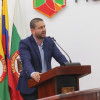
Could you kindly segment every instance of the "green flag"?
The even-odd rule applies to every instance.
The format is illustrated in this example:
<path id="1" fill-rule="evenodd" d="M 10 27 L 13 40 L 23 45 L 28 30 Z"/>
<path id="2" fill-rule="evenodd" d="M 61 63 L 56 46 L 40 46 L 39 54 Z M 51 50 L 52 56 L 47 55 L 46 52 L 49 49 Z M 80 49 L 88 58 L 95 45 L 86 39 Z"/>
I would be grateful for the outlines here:
<path id="1" fill-rule="evenodd" d="M 2 80 L 4 81 L 0 83 L 0 100 L 10 100 L 10 97 L 8 85 L 8 76 L 6 76 L 4 80 Z"/>
<path id="2" fill-rule="evenodd" d="M 15 88 L 16 88 L 18 80 L 20 73 L 20 72 L 19 68 L 20 70 L 19 66 L 20 68 L 19 64 L 20 56 L 19 58 L 19 53 L 18 48 L 19 50 L 19 44 L 20 40 L 28 36 L 27 30 L 27 26 L 25 16 L 25 12 L 22 10 L 24 10 L 21 5 L 22 4 L 23 4 L 21 0 L 16 0 L 14 12 L 13 26 L 12 31 L 11 46 L 11 50 L 10 54 L 11 62 L 12 72 L 14 79 L 17 79 L 15 80 L 14 81 Z M 17 100 L 23 100 L 21 96 L 20 97 L 20 93 L 18 90 L 14 92 L 18 93 L 16 94 L 17 96 Z"/>
<path id="3" fill-rule="evenodd" d="M 29 34 L 29 28 L 28 30 L 29 25 L 27 24 L 26 15 L 25 17 L 25 12 L 22 5 L 23 4 L 21 0 L 16 0 L 14 13 L 13 26 L 12 32 L 11 45 L 11 52 L 10 53 L 11 63 L 13 74 L 14 76 L 18 78 L 20 73 L 19 72 L 18 60 L 20 59 L 19 54 L 19 50 L 18 52 L 19 46 L 19 44 L 20 40 L 26 38 L 28 35 L 29 37 L 30 32 Z"/>

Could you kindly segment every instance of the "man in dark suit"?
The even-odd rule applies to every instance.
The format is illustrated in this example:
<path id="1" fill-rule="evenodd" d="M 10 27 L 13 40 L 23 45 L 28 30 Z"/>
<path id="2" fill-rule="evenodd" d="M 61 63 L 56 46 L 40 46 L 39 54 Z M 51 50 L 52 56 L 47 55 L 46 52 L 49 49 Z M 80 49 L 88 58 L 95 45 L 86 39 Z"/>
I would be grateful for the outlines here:
<path id="1" fill-rule="evenodd" d="M 18 89 L 24 100 L 31 100 L 38 98 L 37 89 L 35 88 L 28 88 L 28 79 L 32 78 L 37 82 L 39 82 L 41 77 L 40 78 L 40 74 L 41 74 L 51 69 L 51 60 L 53 56 L 54 58 L 57 62 L 61 64 L 65 62 L 68 62 L 64 55 L 63 55 L 52 40 L 51 38 L 46 37 L 46 30 L 44 21 L 40 18 L 34 18 L 36 19 L 32 19 L 30 23 L 30 27 L 32 35 L 31 36 L 26 38 L 26 39 L 20 41 L 19 48 L 19 54 L 21 58 L 23 69 L 20 75 L 17 87 L 17 91 Z"/>

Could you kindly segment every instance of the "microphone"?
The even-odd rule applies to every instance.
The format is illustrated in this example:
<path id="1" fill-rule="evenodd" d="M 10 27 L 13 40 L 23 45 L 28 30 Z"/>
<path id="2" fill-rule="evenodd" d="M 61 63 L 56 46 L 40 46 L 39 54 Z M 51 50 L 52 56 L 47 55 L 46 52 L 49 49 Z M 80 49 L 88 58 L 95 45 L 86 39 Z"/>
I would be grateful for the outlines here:
<path id="1" fill-rule="evenodd" d="M 54 37 L 47 36 L 50 38 L 60 47 L 67 56 L 69 59 L 69 63 L 72 63 L 71 58 L 69 56 L 62 47 L 58 44 L 54 38 Z"/>
<path id="2" fill-rule="evenodd" d="M 69 59 L 69 63 L 65 62 L 61 65 L 63 66 L 69 66 L 78 65 L 82 65 L 79 63 L 72 63 L 71 59 L 67 52 L 58 44 L 54 38 L 54 37 L 47 36 L 49 37 L 47 38 L 51 38 L 55 43 L 56 44 L 60 47 L 62 51 L 66 54 Z"/>

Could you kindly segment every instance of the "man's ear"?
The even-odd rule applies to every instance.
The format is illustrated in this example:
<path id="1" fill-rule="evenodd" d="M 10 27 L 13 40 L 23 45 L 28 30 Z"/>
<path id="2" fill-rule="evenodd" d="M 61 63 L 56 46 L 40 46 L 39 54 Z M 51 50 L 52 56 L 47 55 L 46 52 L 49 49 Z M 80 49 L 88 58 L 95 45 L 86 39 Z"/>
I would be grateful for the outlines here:
<path id="1" fill-rule="evenodd" d="M 32 34 L 34 33 L 34 29 L 32 29 L 34 28 L 30 29 Z"/>

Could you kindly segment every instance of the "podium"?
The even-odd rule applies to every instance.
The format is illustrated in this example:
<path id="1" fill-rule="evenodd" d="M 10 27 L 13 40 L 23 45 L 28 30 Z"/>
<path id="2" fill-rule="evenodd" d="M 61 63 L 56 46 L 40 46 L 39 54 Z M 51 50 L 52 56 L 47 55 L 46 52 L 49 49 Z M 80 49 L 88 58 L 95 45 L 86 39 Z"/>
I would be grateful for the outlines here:
<path id="1" fill-rule="evenodd" d="M 38 98 L 42 98 L 50 96 L 65 93 L 63 92 L 75 91 L 79 90 L 79 78 L 80 78 L 86 75 L 91 73 L 91 66 L 89 65 L 85 65 L 79 66 L 79 65 L 77 66 L 64 66 L 56 67 L 40 75 L 41 78 L 39 83 L 35 82 L 34 79 L 29 79 L 28 84 L 28 86 L 29 88 L 36 87 L 38 88 Z"/>

